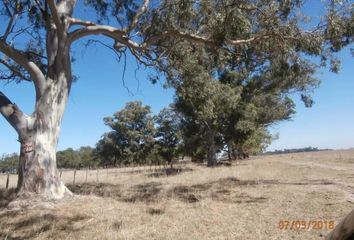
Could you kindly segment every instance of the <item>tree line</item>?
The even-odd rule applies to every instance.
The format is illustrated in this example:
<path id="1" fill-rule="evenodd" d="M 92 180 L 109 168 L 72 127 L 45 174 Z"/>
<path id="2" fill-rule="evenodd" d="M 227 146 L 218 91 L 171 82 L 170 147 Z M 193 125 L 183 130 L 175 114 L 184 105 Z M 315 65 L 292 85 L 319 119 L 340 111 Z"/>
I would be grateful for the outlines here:
<path id="1" fill-rule="evenodd" d="M 319 149 L 318 147 L 314 147 L 308 146 L 310 147 L 298 148 L 286 149 L 270 151 L 268 151 L 264 154 L 272 155 L 270 154 L 281 154 L 292 153 L 309 152 L 325 151 L 329 151 L 333 149 Z"/>
<path id="2" fill-rule="evenodd" d="M 207 144 L 214 144 L 215 149 L 213 158 L 216 160 L 218 154 L 227 156 L 229 160 L 244 158 L 250 155 L 262 152 L 271 140 L 271 136 L 265 128 L 256 129 L 253 134 L 249 134 L 247 138 L 243 136 L 245 141 L 239 141 L 237 146 L 235 142 L 232 149 L 228 143 L 223 141 L 225 132 L 219 131 L 215 133 L 214 143 L 204 139 L 206 134 L 203 124 L 198 124 L 198 118 L 194 119 L 184 111 L 180 104 L 181 98 L 176 99 L 175 103 L 162 109 L 158 114 L 154 115 L 151 110 L 151 106 L 145 105 L 139 101 L 127 102 L 124 108 L 110 116 L 103 119 L 104 124 L 111 129 L 102 135 L 101 139 L 97 142 L 95 147 L 85 146 L 78 149 L 69 148 L 56 152 L 57 163 L 59 168 L 70 168 L 74 169 L 98 167 L 105 167 L 135 165 L 168 165 L 172 168 L 174 163 L 178 160 L 186 156 L 190 157 L 192 161 L 203 162 L 210 153 Z M 14 154 L 4 155 L 0 162 L 0 170 L 3 172 L 16 172 L 18 165 L 18 154 Z"/>

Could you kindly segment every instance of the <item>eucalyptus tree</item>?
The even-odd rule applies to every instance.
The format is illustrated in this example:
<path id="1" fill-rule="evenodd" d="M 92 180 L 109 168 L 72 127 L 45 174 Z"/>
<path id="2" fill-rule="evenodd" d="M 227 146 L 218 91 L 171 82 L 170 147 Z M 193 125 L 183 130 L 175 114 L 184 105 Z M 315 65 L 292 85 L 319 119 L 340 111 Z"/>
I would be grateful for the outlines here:
<path id="1" fill-rule="evenodd" d="M 70 193 L 58 176 L 55 153 L 63 114 L 74 78 L 71 69 L 72 60 L 71 51 L 73 44 L 86 37 L 91 44 L 107 38 L 103 44 L 119 54 L 131 53 L 138 61 L 149 66 L 154 66 L 157 70 L 166 72 L 169 79 L 173 79 L 178 73 L 178 67 L 184 64 L 183 59 L 176 58 L 174 53 L 176 49 L 187 54 L 196 46 L 204 48 L 214 52 L 216 58 L 223 58 L 225 53 L 233 58 L 237 64 L 243 63 L 245 58 L 251 62 L 260 58 L 268 59 L 275 55 L 284 56 L 292 56 L 294 60 L 301 59 L 306 55 L 321 56 L 324 63 L 331 60 L 335 70 L 338 62 L 330 58 L 331 54 L 352 42 L 352 7 L 345 1 L 332 0 L 328 6 L 327 13 L 320 24 L 310 28 L 303 23 L 302 16 L 298 13 L 303 1 L 299 0 L 280 1 L 276 0 L 239 1 L 229 0 L 208 0 L 204 1 L 174 0 L 151 1 L 145 0 L 95 1 L 89 0 L 81 2 L 74 0 L 2 0 L 0 4 L 1 26 L 0 51 L 3 55 L 1 59 L 0 79 L 33 82 L 36 98 L 33 114 L 27 115 L 4 94 L 0 92 L 0 112 L 17 132 L 21 146 L 19 177 L 17 191 L 20 196 L 24 193 L 35 193 L 51 198 L 60 198 Z M 84 4 L 92 12 L 88 14 L 77 14 Z M 246 52 L 252 46 L 258 54 Z M 97 39 L 94 35 L 102 36 Z"/>
<path id="2" fill-rule="evenodd" d="M 258 149 L 263 149 L 262 145 L 268 143 L 271 138 L 266 130 L 267 127 L 280 121 L 289 120 L 295 112 L 295 105 L 293 101 L 289 96 L 289 93 L 292 93 L 301 87 L 304 93 L 306 89 L 310 90 L 318 85 L 318 80 L 309 77 L 304 84 L 302 75 L 307 74 L 305 69 L 296 74 L 292 74 L 291 70 L 287 71 L 282 79 L 281 83 L 274 86 L 270 90 L 266 74 L 262 73 L 258 73 L 246 78 L 240 79 L 238 75 L 234 70 L 222 73 L 220 81 L 225 84 L 229 84 L 235 87 L 241 87 L 242 89 L 238 106 L 234 110 L 225 115 L 220 121 L 222 126 L 221 130 L 224 142 L 228 146 L 229 156 L 235 160 L 238 156 L 242 156 L 244 151 L 249 149 L 249 143 L 259 143 Z M 311 105 L 311 99 L 307 96 L 307 105 Z M 265 141 L 263 144 L 261 138 Z"/>
<path id="3" fill-rule="evenodd" d="M 191 146 L 187 146 L 191 151 L 192 155 L 198 155 L 204 152 L 208 162 L 208 166 L 214 166 L 216 163 L 216 151 L 221 148 L 220 143 L 217 139 L 220 138 L 220 117 L 232 112 L 236 107 L 240 97 L 240 91 L 236 88 L 232 88 L 225 84 L 221 84 L 210 76 L 210 73 L 202 70 L 198 71 L 198 66 L 186 63 L 190 66 L 190 70 L 189 74 L 183 74 L 183 83 L 177 87 L 176 96 L 176 109 L 183 115 L 183 130 L 186 139 L 185 143 Z"/>
<path id="4" fill-rule="evenodd" d="M 156 128 L 155 138 L 156 142 L 155 143 L 155 147 L 157 151 L 159 156 L 160 156 L 169 164 L 172 169 L 173 163 L 177 160 L 181 152 L 182 142 L 182 137 L 180 117 L 172 106 L 161 110 L 158 115 L 154 117 Z"/>
<path id="5" fill-rule="evenodd" d="M 109 126 L 112 130 L 104 135 L 97 145 L 97 150 L 101 155 L 103 160 L 106 157 L 112 157 L 120 162 L 139 163 L 137 164 L 145 163 L 146 159 L 153 147 L 155 142 L 154 136 L 156 131 L 154 125 L 153 117 L 149 106 L 143 106 L 139 100 L 135 102 L 128 102 L 124 108 L 113 115 L 113 117 L 105 117 L 104 119 L 105 125 Z"/>
<path id="6" fill-rule="evenodd" d="M 101 138 L 96 144 L 95 148 L 93 151 L 93 155 L 98 165 L 109 166 L 116 166 L 119 162 L 119 164 L 122 163 L 122 159 L 124 158 L 124 150 L 122 146 L 123 142 L 118 140 L 120 140 L 121 139 L 117 139 L 117 134 L 114 130 L 109 132 L 105 133 Z"/>

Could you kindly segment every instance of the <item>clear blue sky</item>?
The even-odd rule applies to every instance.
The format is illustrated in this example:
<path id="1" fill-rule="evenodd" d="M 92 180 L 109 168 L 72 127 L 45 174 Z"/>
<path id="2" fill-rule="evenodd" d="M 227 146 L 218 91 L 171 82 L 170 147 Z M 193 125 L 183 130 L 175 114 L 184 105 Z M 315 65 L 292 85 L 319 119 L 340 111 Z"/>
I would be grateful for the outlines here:
<path id="1" fill-rule="evenodd" d="M 107 49 L 100 47 L 92 47 L 84 51 L 78 48 L 74 48 L 76 60 L 73 68 L 74 72 L 79 78 L 78 82 L 74 84 L 72 90 L 64 117 L 58 149 L 64 149 L 69 147 L 76 148 L 83 146 L 94 146 L 104 132 L 108 130 L 103 123 L 103 117 L 108 116 L 119 110 L 129 101 L 140 100 L 145 104 L 150 105 L 155 114 L 173 101 L 173 90 L 163 89 L 160 83 L 153 85 L 146 79 L 150 70 L 142 69 L 135 71 L 137 67 L 135 60 L 129 56 L 127 60 L 127 70 L 125 76 L 126 85 L 134 95 L 132 96 L 123 86 L 122 80 L 123 62 L 117 63 L 112 53 Z M 316 104 L 311 108 L 305 108 L 303 103 L 299 100 L 299 96 L 293 96 L 297 103 L 296 114 L 292 121 L 283 122 L 272 127 L 270 132 L 279 134 L 279 139 L 274 141 L 268 149 L 270 150 L 288 148 L 297 148 L 309 146 L 334 149 L 354 147 L 354 62 L 347 48 L 346 51 L 342 51 L 339 55 L 343 63 L 339 74 L 333 74 L 324 69 L 318 75 L 322 82 L 321 86 L 312 94 Z M 12 83 L 5 85 L 0 83 L 0 89 L 14 102 L 18 105 L 28 114 L 32 114 L 34 103 L 34 90 L 32 84 L 28 83 L 19 84 Z M 16 133 L 0 115 L 0 154 L 18 152 L 19 146 Z"/>

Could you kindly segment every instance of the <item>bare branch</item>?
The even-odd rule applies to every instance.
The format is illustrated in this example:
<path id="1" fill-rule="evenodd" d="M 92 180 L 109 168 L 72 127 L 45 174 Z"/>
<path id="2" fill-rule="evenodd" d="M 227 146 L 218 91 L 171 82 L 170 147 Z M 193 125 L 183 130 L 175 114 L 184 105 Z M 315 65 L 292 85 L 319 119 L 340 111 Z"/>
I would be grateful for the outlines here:
<path id="1" fill-rule="evenodd" d="M 23 79 L 23 80 L 30 81 L 32 80 L 27 77 L 28 76 L 23 75 L 21 71 L 17 67 L 10 64 L 2 59 L 0 59 L 0 63 L 10 70 L 13 74 L 13 75 L 9 77 L 11 78 L 12 76 L 12 78 L 16 76 L 17 76 Z"/>
<path id="2" fill-rule="evenodd" d="M 68 21 L 71 26 L 75 25 L 88 26 L 95 26 L 96 24 L 90 21 L 86 21 L 79 19 L 70 17 L 69 19 L 68 17 Z"/>
<path id="3" fill-rule="evenodd" d="M 148 8 L 149 2 L 151 1 L 147 0 L 144 0 L 143 4 L 141 6 L 138 11 L 135 15 L 131 23 L 127 29 L 124 31 L 128 33 L 134 29 L 137 25 L 141 17 L 146 11 Z"/>
<path id="4" fill-rule="evenodd" d="M 27 120 L 29 117 L 26 115 L 19 109 L 17 105 L 13 103 L 6 97 L 4 93 L 0 91 L 0 112 L 5 118 L 14 128 L 20 136 L 23 135 L 24 131 L 26 130 Z"/>
<path id="5" fill-rule="evenodd" d="M 78 29 L 73 31 L 74 32 L 70 33 L 67 41 L 67 47 L 71 47 L 69 46 L 75 41 L 81 38 L 92 35 L 103 35 L 111 38 L 118 42 L 135 49 L 143 50 L 141 46 L 137 43 L 126 36 L 125 31 L 106 25 L 97 25 L 93 23 L 90 23 L 87 27 Z"/>
<path id="6" fill-rule="evenodd" d="M 17 15 L 15 12 L 13 15 L 12 13 L 8 24 L 4 34 L 2 37 L 5 41 L 7 39 L 8 35 L 12 32 L 14 25 L 14 23 L 15 19 L 16 21 Z"/>
<path id="7" fill-rule="evenodd" d="M 2 40 L 0 40 L 0 52 L 2 52 L 26 70 L 30 75 L 34 83 L 36 89 L 37 97 L 38 97 L 43 93 L 44 89 L 45 77 L 39 67 L 33 62 L 27 59 L 27 57 L 22 54 L 22 53 Z"/>

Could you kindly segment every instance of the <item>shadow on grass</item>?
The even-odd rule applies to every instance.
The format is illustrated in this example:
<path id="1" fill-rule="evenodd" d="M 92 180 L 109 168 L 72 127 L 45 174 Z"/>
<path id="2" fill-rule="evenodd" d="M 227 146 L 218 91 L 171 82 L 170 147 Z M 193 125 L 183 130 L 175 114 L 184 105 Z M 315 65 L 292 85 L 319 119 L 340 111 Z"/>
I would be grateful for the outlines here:
<path id="1" fill-rule="evenodd" d="M 215 181 L 206 183 L 187 186 L 177 186 L 171 189 L 167 194 L 172 198 L 176 198 L 184 202 L 189 203 L 195 203 L 200 201 L 211 196 L 211 200 L 231 203 L 258 203 L 266 201 L 266 198 L 262 197 L 257 197 L 251 196 L 245 193 L 240 191 L 241 187 L 244 186 L 254 185 L 257 183 L 253 181 L 242 181 L 232 177 L 224 178 Z"/>
<path id="2" fill-rule="evenodd" d="M 13 211 L 5 211 L 0 214 L 0 239 L 10 239 L 14 240 L 25 239 L 32 239 L 41 235 L 45 235 L 49 239 L 60 239 L 65 238 L 68 234 L 81 229 L 85 227 L 85 223 L 89 217 L 84 215 L 67 216 L 54 212 L 42 211 L 11 210 Z"/>
<path id="3" fill-rule="evenodd" d="M 329 185 L 334 183 L 323 179 L 313 180 L 304 180 L 304 182 L 281 182 L 277 180 L 242 180 L 232 177 L 228 177 L 201 184 L 189 185 L 181 185 L 173 187 L 163 192 L 163 184 L 152 182 L 132 186 L 128 188 L 121 185 L 116 185 L 108 183 L 89 183 L 73 185 L 68 186 L 71 191 L 77 194 L 88 195 L 94 195 L 104 197 L 109 197 L 119 201 L 135 203 L 136 202 L 143 202 L 148 203 L 153 202 L 157 202 L 165 198 L 176 199 L 188 203 L 195 203 L 207 198 L 211 198 L 212 200 L 233 203 L 261 203 L 267 200 L 264 196 L 254 196 L 244 193 L 245 189 L 259 185 L 291 185 L 295 186 L 310 185 Z M 157 213 L 151 212 L 152 215 Z"/>
<path id="4" fill-rule="evenodd" d="M 184 202 L 191 203 L 199 202 L 199 201 L 208 197 L 212 197 L 212 200 L 233 203 L 261 203 L 267 200 L 264 196 L 252 196 L 241 191 L 246 187 L 261 185 L 291 185 L 295 186 L 300 185 L 330 185 L 335 183 L 325 180 L 321 179 L 315 180 L 306 180 L 303 182 L 281 182 L 277 180 L 241 180 L 232 177 L 222 178 L 216 181 L 208 182 L 203 184 L 189 185 L 190 186 L 184 185 L 177 186 L 173 188 L 168 192 L 168 196 L 172 198 L 176 198 Z"/>
<path id="5" fill-rule="evenodd" d="M 151 182 L 149 183 L 141 184 L 133 186 L 129 188 L 125 188 L 121 185 L 117 185 L 106 183 L 92 183 L 78 184 L 74 186 L 70 184 L 68 187 L 71 191 L 77 194 L 88 195 L 94 195 L 104 197 L 109 197 L 115 199 L 119 201 L 130 202 L 154 202 L 158 200 L 161 196 L 162 185 L 158 183 Z"/>
<path id="6" fill-rule="evenodd" d="M 194 170 L 190 168 L 167 168 L 165 169 L 160 169 L 155 171 L 155 172 L 147 174 L 148 177 L 158 178 L 162 177 L 173 176 L 181 174 L 185 172 L 190 172 Z"/>

